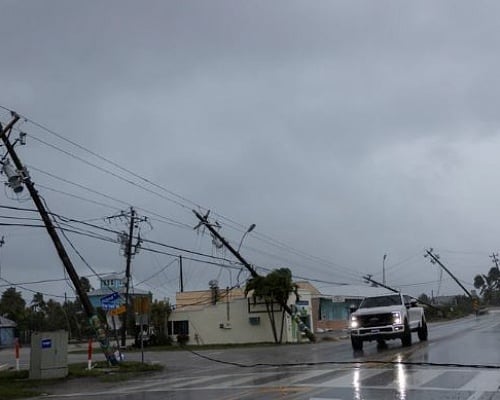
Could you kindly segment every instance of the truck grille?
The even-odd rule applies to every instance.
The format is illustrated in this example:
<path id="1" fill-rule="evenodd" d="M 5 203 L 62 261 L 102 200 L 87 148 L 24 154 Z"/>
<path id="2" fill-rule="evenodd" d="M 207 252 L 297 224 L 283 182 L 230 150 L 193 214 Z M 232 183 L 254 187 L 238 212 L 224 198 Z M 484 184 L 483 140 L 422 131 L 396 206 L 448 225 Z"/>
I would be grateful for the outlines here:
<path id="1" fill-rule="evenodd" d="M 364 328 L 367 327 L 373 327 L 384 326 L 393 324 L 393 317 L 392 313 L 384 313 L 382 314 L 376 314 L 360 316 L 360 326 Z"/>

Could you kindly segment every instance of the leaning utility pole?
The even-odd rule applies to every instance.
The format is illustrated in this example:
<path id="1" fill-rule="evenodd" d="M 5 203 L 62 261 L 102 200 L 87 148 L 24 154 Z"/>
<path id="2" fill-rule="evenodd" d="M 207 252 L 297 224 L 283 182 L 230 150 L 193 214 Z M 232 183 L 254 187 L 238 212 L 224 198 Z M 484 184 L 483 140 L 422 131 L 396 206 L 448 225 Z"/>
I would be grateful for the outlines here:
<path id="1" fill-rule="evenodd" d="M 16 113 L 12 113 L 13 118 L 2 130 L 0 125 L 1 138 L 17 170 L 22 176 L 22 180 L 28 190 L 37 209 L 43 221 L 47 231 L 52 240 L 58 254 L 71 280 L 80 299 L 91 326 L 95 331 L 102 350 L 110 364 L 116 365 L 117 361 L 111 348 L 106 333 L 98 316 L 94 313 L 94 309 L 86 293 L 81 286 L 80 279 L 58 235 L 50 217 L 30 177 L 14 149 L 14 147 L 10 142 L 8 136 L 13 127 L 20 117 Z"/>
<path id="2" fill-rule="evenodd" d="M 208 220 L 209 211 L 203 216 L 194 209 L 193 212 L 199 220 L 201 224 L 205 226 L 238 260 L 243 264 L 250 273 L 253 278 L 256 278 L 260 276 L 253 267 L 253 266 L 244 259 L 239 252 L 232 247 L 213 227 Z M 315 337 L 313 332 L 301 321 L 297 314 L 293 312 L 289 305 L 285 302 L 280 301 L 279 304 L 285 311 L 298 325 L 300 330 L 304 332 L 309 340 L 313 342 L 315 341 Z"/>
<path id="3" fill-rule="evenodd" d="M 134 209 L 132 206 L 130 209 L 130 218 L 129 233 L 127 245 L 126 250 L 126 281 L 125 304 L 126 309 L 124 317 L 121 340 L 121 345 L 124 346 L 126 345 L 126 333 L 128 321 L 129 309 L 129 300 L 130 278 L 131 274 L 130 271 L 131 267 L 132 251 L 132 245 L 136 214 Z"/>
<path id="4" fill-rule="evenodd" d="M 433 254 L 433 250 L 432 248 L 428 250 L 426 250 L 426 254 L 423 256 L 425 257 L 429 256 L 431 259 L 431 263 L 436 264 L 436 263 L 453 278 L 453 279 L 464 291 L 468 296 L 469 298 L 474 299 L 472 295 L 462 284 L 443 264 L 439 259 L 439 255 L 437 255 Z"/>

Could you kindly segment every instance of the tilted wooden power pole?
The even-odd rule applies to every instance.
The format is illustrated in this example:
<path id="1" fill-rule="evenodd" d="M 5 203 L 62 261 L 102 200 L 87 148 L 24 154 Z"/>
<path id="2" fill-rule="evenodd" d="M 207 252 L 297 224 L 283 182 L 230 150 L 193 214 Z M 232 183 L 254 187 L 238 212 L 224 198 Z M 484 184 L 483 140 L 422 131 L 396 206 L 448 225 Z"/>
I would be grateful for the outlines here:
<path id="1" fill-rule="evenodd" d="M 81 286 L 80 279 L 58 235 L 50 217 L 35 187 L 9 139 L 8 135 L 20 117 L 13 112 L 13 119 L 2 129 L 0 124 L 1 138 L 17 170 L 22 176 L 22 181 L 26 187 L 43 221 L 47 231 L 66 270 L 75 288 L 91 326 L 95 332 L 101 348 L 109 363 L 113 365 L 118 363 L 110 346 L 106 331 L 97 315 L 94 313 L 94 309 L 86 293 Z"/>
<path id="2" fill-rule="evenodd" d="M 433 249 L 428 249 L 430 250 L 426 250 L 426 254 L 423 256 L 425 257 L 429 256 L 431 260 L 431 263 L 436 264 L 437 264 L 452 277 L 454 281 L 458 284 L 467 295 L 469 298 L 473 300 L 474 298 L 472 295 L 462 284 L 439 259 L 439 256 L 433 254 Z"/>
<path id="3" fill-rule="evenodd" d="M 250 273 L 253 278 L 260 277 L 253 266 L 244 259 L 239 252 L 232 247 L 227 240 L 220 235 L 213 227 L 208 220 L 208 213 L 203 216 L 194 209 L 193 212 L 202 224 L 225 246 L 245 267 Z M 303 331 L 308 339 L 313 342 L 316 340 L 314 334 L 300 319 L 297 314 L 293 312 L 289 305 L 285 302 L 280 301 L 279 304 L 285 311 L 298 325 L 300 330 Z"/>

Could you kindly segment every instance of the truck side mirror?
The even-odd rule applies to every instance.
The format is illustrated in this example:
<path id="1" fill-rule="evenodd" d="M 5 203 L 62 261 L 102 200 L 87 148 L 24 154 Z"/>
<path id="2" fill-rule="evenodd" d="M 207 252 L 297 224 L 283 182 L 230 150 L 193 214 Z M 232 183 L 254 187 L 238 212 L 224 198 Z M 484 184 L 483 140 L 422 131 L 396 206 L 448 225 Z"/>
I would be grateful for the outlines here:
<path id="1" fill-rule="evenodd" d="M 356 311 L 358 307 L 357 306 L 352 304 L 351 306 L 350 304 L 349 311 L 351 314 Z"/>
<path id="2" fill-rule="evenodd" d="M 418 304 L 417 300 L 413 299 L 410 301 L 410 307 L 417 307 L 418 305 Z"/>

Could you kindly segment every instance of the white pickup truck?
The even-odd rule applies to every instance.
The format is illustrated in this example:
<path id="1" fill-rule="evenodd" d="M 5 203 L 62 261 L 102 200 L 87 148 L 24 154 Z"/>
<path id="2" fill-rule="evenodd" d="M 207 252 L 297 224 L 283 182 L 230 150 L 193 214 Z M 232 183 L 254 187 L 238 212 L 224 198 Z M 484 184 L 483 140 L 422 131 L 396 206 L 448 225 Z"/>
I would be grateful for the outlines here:
<path id="1" fill-rule="evenodd" d="M 401 339 L 403 346 L 411 346 L 412 340 L 411 332 L 417 332 L 418 336 L 421 341 L 426 341 L 428 337 L 428 332 L 425 315 L 423 308 L 417 306 L 417 302 L 408 296 L 400 293 L 393 293 L 385 295 L 370 297 L 366 297 L 361 303 L 358 309 L 351 314 L 350 319 L 350 332 L 352 347 L 356 352 L 363 349 L 363 341 L 371 341 L 376 340 L 380 345 L 384 345 L 386 340 Z"/>

